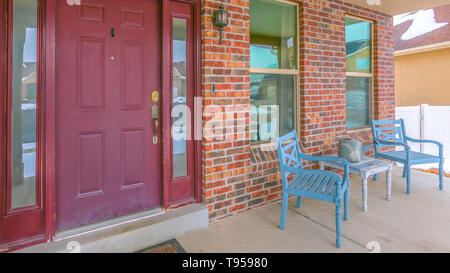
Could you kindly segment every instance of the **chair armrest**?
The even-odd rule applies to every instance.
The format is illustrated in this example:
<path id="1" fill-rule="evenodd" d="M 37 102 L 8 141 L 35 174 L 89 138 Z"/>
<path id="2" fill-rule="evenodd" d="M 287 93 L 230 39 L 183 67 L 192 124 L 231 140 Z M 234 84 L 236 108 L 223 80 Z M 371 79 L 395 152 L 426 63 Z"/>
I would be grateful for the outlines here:
<path id="1" fill-rule="evenodd" d="M 437 145 L 439 147 L 439 151 L 441 158 L 443 155 L 443 144 L 437 141 L 431 140 L 420 139 L 416 139 L 409 137 L 405 137 L 406 140 L 411 142 L 418 143 L 428 143 Z"/>
<path id="2" fill-rule="evenodd" d="M 376 144 L 388 146 L 400 146 L 404 147 L 407 152 L 411 151 L 410 150 L 410 147 L 406 144 L 399 142 L 390 141 L 386 141 L 376 138 L 374 140 Z"/>
<path id="3" fill-rule="evenodd" d="M 443 147 L 443 143 L 442 145 L 440 142 L 432 140 L 419 139 L 415 139 L 410 137 L 405 137 L 406 140 L 409 141 L 417 143 L 430 143 L 438 145 L 439 147 Z"/>
<path id="4" fill-rule="evenodd" d="M 411 157 L 411 148 L 406 144 L 400 142 L 386 141 L 375 138 L 374 140 L 376 144 L 378 144 L 388 146 L 400 146 L 404 147 L 406 154 L 406 159 L 409 163 L 409 161 Z M 375 149 L 375 153 L 378 153 L 377 149 Z"/>
<path id="5" fill-rule="evenodd" d="M 342 163 L 344 165 L 349 165 L 349 162 L 343 158 L 337 157 L 323 157 L 315 156 L 305 155 L 301 155 L 301 157 L 307 160 L 312 161 L 338 161 Z"/>
<path id="6" fill-rule="evenodd" d="M 348 161 L 342 158 L 336 157 L 321 157 L 313 156 L 302 154 L 300 157 L 310 161 L 330 161 L 339 162 L 344 165 L 344 181 L 348 180 L 349 178 L 349 173 L 350 165 Z"/>

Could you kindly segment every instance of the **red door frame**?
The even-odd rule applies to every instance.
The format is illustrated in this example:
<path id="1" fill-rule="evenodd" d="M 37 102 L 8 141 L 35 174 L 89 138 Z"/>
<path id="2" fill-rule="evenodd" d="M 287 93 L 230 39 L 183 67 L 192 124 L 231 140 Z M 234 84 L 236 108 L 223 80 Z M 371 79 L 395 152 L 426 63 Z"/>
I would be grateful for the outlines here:
<path id="1" fill-rule="evenodd" d="M 56 228 L 55 197 L 55 187 L 56 181 L 55 177 L 56 169 L 56 142 L 55 138 L 56 134 L 56 93 L 55 89 L 56 83 L 56 0 L 46 0 L 45 7 L 44 38 L 44 48 L 45 52 L 44 63 L 44 87 L 45 92 L 44 97 L 45 107 L 44 112 L 45 122 L 44 135 L 45 147 L 43 156 L 45 161 L 44 170 L 45 191 L 46 229 L 46 239 L 51 242 L 55 235 Z"/>
<path id="2" fill-rule="evenodd" d="M 187 41 L 193 43 L 187 45 L 188 54 L 188 58 L 192 56 L 193 65 L 192 92 L 194 97 L 202 97 L 201 86 L 201 24 L 200 1 L 194 0 L 172 0 L 168 1 L 163 1 L 163 47 L 163 60 L 171 60 L 162 64 L 162 90 L 172 94 L 172 76 L 173 72 L 172 67 L 172 21 L 174 17 L 180 18 L 185 17 L 177 15 L 175 11 L 169 6 L 171 2 L 185 3 L 191 5 L 193 11 L 192 18 L 189 23 L 192 22 L 193 28 L 188 30 L 187 37 L 191 34 L 194 38 L 191 42 L 189 37 Z M 202 198 L 201 191 L 202 170 L 201 153 L 201 140 L 194 140 L 192 145 L 187 145 L 188 157 L 190 153 L 194 154 L 194 166 L 191 170 L 189 161 L 188 164 L 188 177 L 178 179 L 174 180 L 172 176 L 173 172 L 173 165 L 171 161 L 163 161 L 163 176 L 164 180 L 163 189 L 163 203 L 164 208 L 176 207 L 188 203 L 196 202 L 200 203 Z M 163 122 L 164 126 L 163 131 L 163 158 L 173 159 L 171 128 L 172 120 L 171 114 L 172 108 L 172 95 L 169 95 L 163 103 Z M 175 195 L 171 193 L 171 184 L 177 182 L 180 186 L 185 187 L 189 185 L 189 179 L 194 180 L 194 200 L 177 200 Z M 196 117 L 194 109 L 190 109 L 192 119 L 191 124 L 195 124 L 195 119 L 200 117 Z M 193 99 L 191 106 L 196 105 Z M 192 128 L 192 136 L 196 130 Z M 187 72 L 191 72 L 189 68 Z"/>
<path id="3" fill-rule="evenodd" d="M 5 196 L 4 191 L 4 181 L 6 181 L 6 162 L 6 158 L 5 151 L 7 146 L 6 143 L 6 127 L 5 123 L 6 119 L 5 115 L 6 109 L 5 110 L 6 103 L 2 103 L 6 98 L 6 85 L 5 81 L 6 75 L 5 66 L 6 68 L 7 54 L 7 48 L 6 43 L 7 39 L 6 34 L 6 30 L 3 26 L 7 26 L 6 20 L 6 16 L 7 8 L 6 1 L 0 0 L 0 27 L 0 47 L 0 96 L 1 100 L 0 107 L 0 135 L 1 139 L 0 152 L 0 196 Z M 0 202 L 0 213 L 4 213 L 3 202 Z"/>
<path id="4" fill-rule="evenodd" d="M 20 246 L 22 247 L 45 241 L 44 233 L 45 229 L 44 224 L 45 206 L 42 196 L 42 192 L 44 187 L 43 168 L 43 161 L 41 156 L 43 152 L 43 101 L 41 96 L 43 84 L 43 71 L 42 69 L 44 52 L 42 35 L 43 31 L 44 9 L 44 0 L 38 0 L 38 7 L 37 22 L 38 30 L 37 81 L 36 138 L 36 156 L 37 154 L 36 167 L 36 205 L 15 209 L 11 209 L 11 190 L 12 186 L 11 161 L 10 157 L 11 153 L 11 124 L 10 120 L 12 109 L 12 74 L 8 67 L 12 67 L 13 57 L 12 51 L 13 49 L 13 2 L 10 0 L 0 0 L 0 18 L 2 25 L 0 32 L 0 63 L 2 68 L 0 78 L 0 95 L 3 99 L 1 105 L 0 123 L 2 142 L 0 149 L 1 176 L 0 177 L 0 195 L 2 198 L 0 206 L 0 228 L 4 228 L 2 236 L 7 236 L 9 240 L 0 240 L 3 241 L 11 241 L 2 245 L 0 251 L 10 251 L 15 249 Z M 16 224 L 27 227 L 23 229 L 13 229 Z"/>
<path id="5" fill-rule="evenodd" d="M 5 171 L 5 157 L 4 155 L 6 147 L 6 130 L 4 130 L 5 126 L 5 114 L 6 110 L 5 108 L 6 104 L 2 101 L 6 100 L 6 96 L 5 92 L 6 88 L 5 80 L 6 72 L 4 68 L 6 67 L 7 49 L 6 43 L 7 39 L 6 34 L 4 27 L 0 27 L 0 96 L 1 100 L 0 107 L 0 136 L 1 140 L 0 151 L 0 196 L 4 196 L 3 191 L 3 182 L 6 176 Z M 0 26 L 6 26 L 6 8 L 5 2 L 7 1 L 0 0 Z M 0 202 L 0 212 L 3 213 L 3 202 Z"/>
<path id="6" fill-rule="evenodd" d="M 42 62 L 41 73 L 43 96 L 43 151 L 42 156 L 43 184 L 43 205 L 45 213 L 45 240 L 41 240 L 16 246 L 15 248 L 21 248 L 29 245 L 53 240 L 56 232 L 55 225 L 56 210 L 55 193 L 55 180 L 56 160 L 55 156 L 56 116 L 56 92 L 55 88 L 56 54 L 56 2 L 61 0 L 43 0 L 42 49 Z M 162 101 L 162 112 L 163 124 L 163 144 L 162 155 L 164 159 L 163 164 L 162 207 L 169 210 L 171 205 L 169 198 L 169 182 L 171 169 L 171 152 L 168 148 L 172 140 L 170 126 L 170 101 Z M 197 97 L 202 97 L 201 83 L 201 0 L 173 0 L 193 5 L 194 11 L 195 41 L 194 39 L 195 56 L 194 60 L 195 74 L 194 92 Z M 170 17 L 170 0 L 161 0 L 162 24 L 162 60 L 169 60 L 171 47 L 169 23 Z M 194 190 L 195 202 L 202 203 L 201 183 L 202 179 L 202 167 L 201 140 L 195 140 L 195 185 Z M 169 61 L 161 61 L 161 92 L 170 92 L 171 80 L 171 69 Z M 4 69 L 6 58 L 5 31 L 0 29 L 0 63 Z M 0 135 L 2 142 L 0 149 L 0 166 L 5 166 L 4 148 L 6 147 L 6 136 L 4 130 L 1 130 Z M 6 13 L 5 6 L 6 0 L 0 0 L 0 22 L 4 22 Z M 0 103 L 0 126 L 4 126 L 5 116 L 4 103 Z M 1 72 L 0 79 L 0 86 L 4 91 L 5 81 L 5 75 Z M 4 176 L 4 169 L 2 168 L 0 174 Z"/>
<path id="7" fill-rule="evenodd" d="M 194 40 L 193 48 L 195 48 L 194 67 L 195 67 L 194 86 L 194 96 L 202 98 L 201 83 L 201 0 L 177 0 L 175 1 L 186 3 L 193 5 L 194 13 L 193 21 L 195 26 L 194 33 Z M 162 7 L 162 16 L 163 20 L 162 29 L 162 60 L 170 60 L 172 54 L 169 50 L 172 48 L 171 44 L 170 4 L 171 0 L 163 0 Z M 172 102 L 169 100 L 163 101 L 163 158 L 172 159 L 172 154 L 171 145 L 172 141 L 171 132 L 171 106 Z M 194 140 L 195 162 L 194 181 L 194 190 L 195 202 L 199 203 L 202 202 L 202 193 L 201 189 L 202 173 L 201 140 Z M 172 174 L 172 162 L 163 160 L 163 208 L 169 208 L 178 206 L 172 204 L 170 198 L 170 186 Z M 172 92 L 170 89 L 172 85 L 172 72 L 171 61 L 162 61 L 162 88 L 163 92 Z"/>

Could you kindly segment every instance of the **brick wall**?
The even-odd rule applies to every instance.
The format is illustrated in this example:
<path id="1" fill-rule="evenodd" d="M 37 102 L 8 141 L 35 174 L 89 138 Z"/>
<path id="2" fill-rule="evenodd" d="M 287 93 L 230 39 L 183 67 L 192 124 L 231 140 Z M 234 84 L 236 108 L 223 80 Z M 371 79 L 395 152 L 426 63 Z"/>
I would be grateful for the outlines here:
<path id="1" fill-rule="evenodd" d="M 392 18 L 374 11 L 338 1 L 320 1 L 304 0 L 300 10 L 300 100 L 300 138 L 307 153 L 318 154 L 326 154 L 337 152 L 337 140 L 349 135 L 367 143 L 370 142 L 371 130 L 362 130 L 348 133 L 346 127 L 346 84 L 345 15 L 348 14 L 374 20 L 374 57 L 373 61 L 374 79 L 374 111 L 375 119 L 385 119 L 394 118 L 395 114 L 394 79 L 393 63 L 394 59 Z"/>
<path id="2" fill-rule="evenodd" d="M 233 0 L 225 2 L 229 15 L 229 25 L 224 31 L 223 44 L 219 44 L 219 32 L 213 27 L 212 20 L 213 13 L 222 2 L 207 0 L 202 2 L 202 61 L 204 112 L 205 127 L 203 141 L 203 198 L 209 209 L 211 219 L 225 216 L 235 211 L 244 209 L 246 205 L 246 198 L 248 174 L 250 170 L 249 112 L 250 106 L 250 43 L 249 20 L 249 0 Z M 211 92 L 214 83 L 214 94 Z"/>
<path id="3" fill-rule="evenodd" d="M 212 26 L 212 13 L 220 5 L 220 1 L 204 0 L 202 5 L 203 77 L 204 115 L 203 170 L 203 192 L 204 202 L 208 205 L 211 221 L 237 212 L 280 199 L 281 183 L 278 168 L 276 150 L 273 145 L 251 146 L 249 139 L 250 74 L 249 0 L 226 0 L 225 5 L 230 15 L 230 26 L 225 29 L 223 45 L 219 44 L 218 30 Z M 394 117 L 393 38 L 392 18 L 386 15 L 338 1 L 318 0 L 299 0 L 299 88 L 297 96 L 299 109 L 298 114 L 298 129 L 303 147 L 308 154 L 328 154 L 336 151 L 338 140 L 349 135 L 365 142 L 370 142 L 371 130 L 362 130 L 355 132 L 347 132 L 346 123 L 345 15 L 349 14 L 366 18 L 374 21 L 374 92 L 375 118 L 385 119 Z M 212 114 L 216 110 L 227 110 L 225 115 Z M 224 127 L 228 128 L 224 137 L 220 136 Z M 234 130 L 229 131 L 229 125 L 234 125 Z M 212 94 L 212 82 L 216 92 Z M 231 109 L 225 109 L 227 105 L 231 105 Z"/>

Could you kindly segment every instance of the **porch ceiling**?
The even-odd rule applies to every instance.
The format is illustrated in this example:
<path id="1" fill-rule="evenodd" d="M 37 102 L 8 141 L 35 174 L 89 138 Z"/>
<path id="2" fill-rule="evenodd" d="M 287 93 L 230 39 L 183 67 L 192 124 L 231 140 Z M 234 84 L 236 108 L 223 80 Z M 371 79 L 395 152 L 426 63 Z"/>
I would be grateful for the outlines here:
<path id="1" fill-rule="evenodd" d="M 342 0 L 342 1 L 365 7 L 385 13 L 391 15 L 396 15 L 423 9 L 433 8 L 438 6 L 450 4 L 450 0 L 426 0 L 428 1 L 420 0 L 361 0 Z M 372 5 L 368 3 L 375 3 L 377 2 L 380 1 L 382 5 Z"/>

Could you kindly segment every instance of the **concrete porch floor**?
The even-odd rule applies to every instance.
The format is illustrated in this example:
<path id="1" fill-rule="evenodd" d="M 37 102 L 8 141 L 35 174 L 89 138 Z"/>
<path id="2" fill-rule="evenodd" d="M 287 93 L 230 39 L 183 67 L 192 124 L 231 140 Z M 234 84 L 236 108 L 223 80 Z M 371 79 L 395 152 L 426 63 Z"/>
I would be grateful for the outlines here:
<path id="1" fill-rule="evenodd" d="M 412 171 L 412 195 L 406 195 L 406 180 L 401 177 L 401 169 L 394 166 L 392 188 L 392 201 L 385 201 L 385 175 L 380 175 L 378 183 L 370 179 L 368 189 L 368 212 L 362 211 L 361 180 L 354 175 L 351 180 L 349 211 L 349 222 L 343 222 L 342 231 L 342 249 L 335 249 L 335 210 L 333 204 L 304 198 L 301 209 L 295 207 L 295 198 L 290 199 L 285 231 L 278 229 L 281 209 L 281 202 L 269 204 L 214 222 L 206 229 L 196 231 L 177 238 L 186 252 L 232 252 L 280 252 L 284 253 L 295 252 L 369 252 L 366 247 L 369 242 L 376 241 L 380 243 L 382 252 L 450 252 L 450 179 L 444 178 L 444 191 L 438 190 L 438 176 L 417 171 Z"/>

